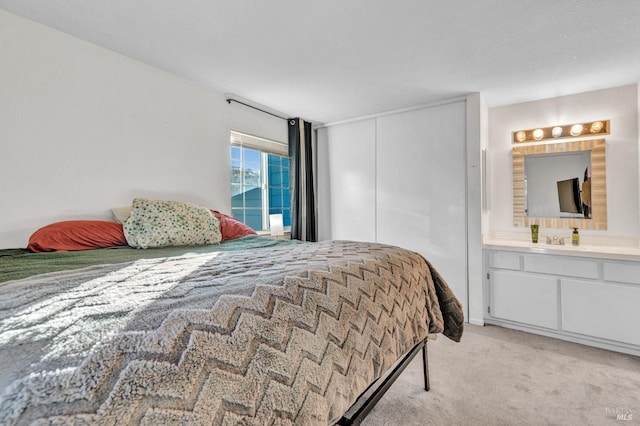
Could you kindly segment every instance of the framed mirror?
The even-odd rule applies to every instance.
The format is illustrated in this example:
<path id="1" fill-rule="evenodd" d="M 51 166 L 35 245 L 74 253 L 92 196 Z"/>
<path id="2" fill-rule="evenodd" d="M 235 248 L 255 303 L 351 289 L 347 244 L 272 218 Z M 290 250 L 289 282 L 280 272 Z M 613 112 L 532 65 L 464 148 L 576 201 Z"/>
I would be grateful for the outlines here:
<path id="1" fill-rule="evenodd" d="M 537 224 L 544 228 L 571 228 L 607 230 L 606 177 L 605 139 L 589 140 L 551 144 L 532 145 L 514 147 L 512 151 L 513 161 L 513 205 L 515 226 L 526 226 Z"/>

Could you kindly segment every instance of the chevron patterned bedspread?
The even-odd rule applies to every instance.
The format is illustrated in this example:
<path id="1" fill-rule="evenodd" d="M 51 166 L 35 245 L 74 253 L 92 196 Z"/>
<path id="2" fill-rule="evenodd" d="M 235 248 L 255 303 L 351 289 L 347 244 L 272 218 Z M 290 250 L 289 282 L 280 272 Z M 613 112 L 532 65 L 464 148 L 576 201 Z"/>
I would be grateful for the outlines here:
<path id="1" fill-rule="evenodd" d="M 463 317 L 460 304 L 438 273 L 420 255 L 395 247 L 369 243 L 330 241 L 240 251 L 190 254 L 53 273 L 0 284 L 0 424 L 154 425 L 173 424 L 329 424 L 337 420 L 367 387 L 404 353 L 429 333 L 442 333 L 456 341 L 461 338 Z"/>

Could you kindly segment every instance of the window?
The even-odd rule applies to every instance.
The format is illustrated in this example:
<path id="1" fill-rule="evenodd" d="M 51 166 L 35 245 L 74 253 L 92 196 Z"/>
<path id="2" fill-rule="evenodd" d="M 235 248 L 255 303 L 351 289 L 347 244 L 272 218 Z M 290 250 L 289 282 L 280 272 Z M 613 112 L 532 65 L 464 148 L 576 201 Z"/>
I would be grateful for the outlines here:
<path id="1" fill-rule="evenodd" d="M 267 230 L 269 226 L 269 214 L 283 214 L 283 226 L 290 226 L 289 158 L 287 144 L 232 131 L 231 136 L 231 157 L 232 215 L 236 218 L 255 230 Z"/>

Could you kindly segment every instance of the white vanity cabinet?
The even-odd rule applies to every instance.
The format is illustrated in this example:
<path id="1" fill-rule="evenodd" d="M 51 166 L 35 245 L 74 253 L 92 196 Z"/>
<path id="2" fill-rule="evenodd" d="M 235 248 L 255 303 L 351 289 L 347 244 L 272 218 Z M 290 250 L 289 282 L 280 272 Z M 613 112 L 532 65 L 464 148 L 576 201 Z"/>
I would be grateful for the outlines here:
<path id="1" fill-rule="evenodd" d="M 640 356 L 640 260 L 625 260 L 612 256 L 604 257 L 585 252 L 558 251 L 550 253 L 546 250 L 515 247 L 511 249 L 485 249 L 486 297 L 485 322 L 632 354 Z"/>

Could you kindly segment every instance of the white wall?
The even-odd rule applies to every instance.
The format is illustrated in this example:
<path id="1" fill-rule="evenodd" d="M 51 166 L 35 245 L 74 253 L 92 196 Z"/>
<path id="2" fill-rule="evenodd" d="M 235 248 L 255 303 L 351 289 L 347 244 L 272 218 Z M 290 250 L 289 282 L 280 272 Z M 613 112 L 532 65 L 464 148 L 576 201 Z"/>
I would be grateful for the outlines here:
<path id="1" fill-rule="evenodd" d="M 606 136 L 607 186 L 607 199 L 608 229 L 604 231 L 580 230 L 588 236 L 621 237 L 637 238 L 640 231 L 638 209 L 639 204 L 638 147 L 638 88 L 636 84 L 625 86 L 566 96 L 493 108 L 489 108 L 489 148 L 491 168 L 491 208 L 488 221 L 489 225 L 485 232 L 529 232 L 513 225 L 513 203 L 511 143 L 512 131 L 517 130 L 607 119 L 611 119 L 611 134 Z"/>
<path id="2" fill-rule="evenodd" d="M 132 198 L 139 196 L 190 201 L 228 212 L 230 207 L 229 128 L 286 141 L 286 120 L 261 118 L 256 121 L 254 111 L 227 104 L 223 95 L 63 33 L 0 10 L 0 248 L 25 247 L 30 234 L 38 228 L 54 221 L 73 219 L 111 219 L 110 208 L 130 204 Z M 282 123 L 282 133 L 278 136 L 276 123 Z"/>

